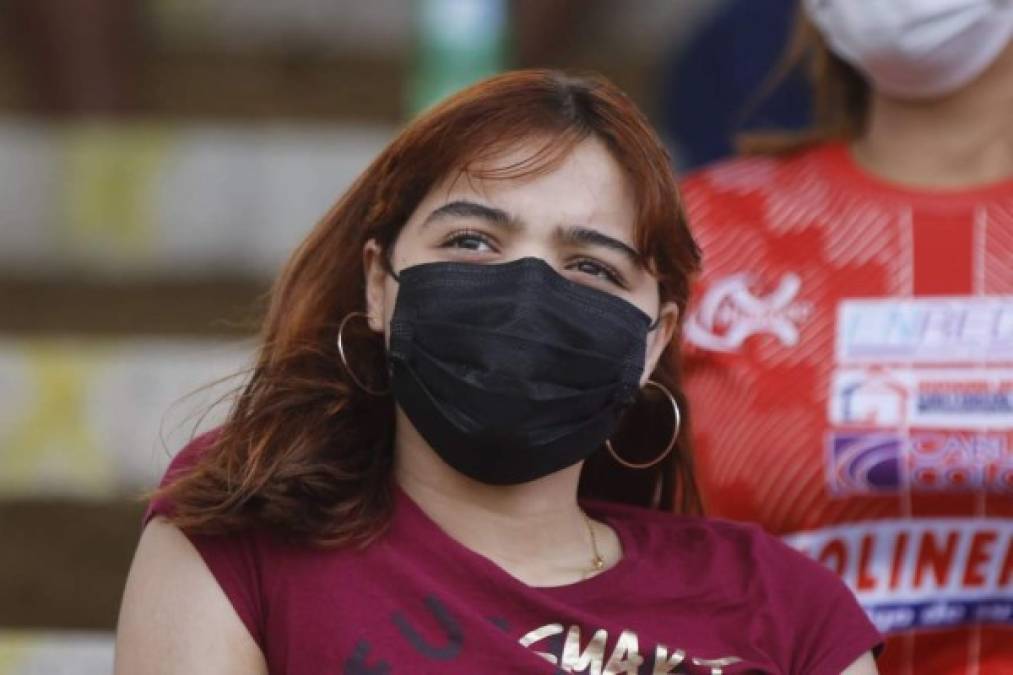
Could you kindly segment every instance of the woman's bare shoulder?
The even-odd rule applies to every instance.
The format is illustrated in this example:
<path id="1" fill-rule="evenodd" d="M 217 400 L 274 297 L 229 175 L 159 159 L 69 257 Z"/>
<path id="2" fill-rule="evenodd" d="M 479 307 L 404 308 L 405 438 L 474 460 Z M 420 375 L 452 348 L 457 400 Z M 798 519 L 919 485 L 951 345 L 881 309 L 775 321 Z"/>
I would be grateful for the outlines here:
<path id="1" fill-rule="evenodd" d="M 841 675 L 878 675 L 878 669 L 872 652 L 867 652 L 858 659 L 843 671 Z"/>
<path id="2" fill-rule="evenodd" d="M 260 673 L 266 675 L 267 669 L 262 652 L 196 549 L 180 529 L 163 518 L 156 517 L 144 528 L 127 580 L 117 628 L 115 674 L 143 675 Z"/>

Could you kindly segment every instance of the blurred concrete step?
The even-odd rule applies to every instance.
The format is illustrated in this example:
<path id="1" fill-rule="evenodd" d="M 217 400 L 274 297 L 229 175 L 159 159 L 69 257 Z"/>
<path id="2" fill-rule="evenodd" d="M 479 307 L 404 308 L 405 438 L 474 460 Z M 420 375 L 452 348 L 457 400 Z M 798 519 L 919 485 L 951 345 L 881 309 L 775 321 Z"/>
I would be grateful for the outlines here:
<path id="1" fill-rule="evenodd" d="M 141 519 L 146 505 L 139 497 L 104 500 L 79 500 L 60 498 L 0 499 L 0 530 L 5 538 L 0 553 L 0 629 L 21 628 L 36 630 L 114 630 L 126 575 L 141 533 Z"/>
<path id="2" fill-rule="evenodd" d="M 114 656 L 114 635 L 110 632 L 54 632 L 8 631 L 0 630 L 0 675 L 108 675 L 112 672 Z"/>
<path id="3" fill-rule="evenodd" d="M 178 339 L 94 340 L 48 338 L 0 339 L 0 498 L 70 497 L 100 499 L 131 495 L 156 483 L 173 454 L 185 443 L 201 416 L 216 399 L 246 380 L 239 376 L 199 392 L 200 387 L 241 371 L 251 358 L 251 342 Z M 218 423 L 228 411 L 228 402 L 217 407 L 201 424 L 202 429 Z"/>
<path id="4" fill-rule="evenodd" d="M 244 338 L 256 332 L 267 303 L 268 279 L 235 276 L 228 278 L 204 277 L 157 279 L 105 279 L 83 278 L 64 271 L 42 277 L 0 278 L 0 333 L 25 337 L 53 335 L 119 338 L 156 335 L 167 338 L 200 336 Z"/>
<path id="5" fill-rule="evenodd" d="M 374 126 L 299 126 L 271 124 L 211 125 L 179 125 L 148 123 L 90 124 L 82 123 L 42 124 L 10 120 L 0 121 L 0 265 L 9 276 L 40 277 L 71 273 L 80 277 L 177 279 L 210 274 L 273 278 L 282 262 L 391 137 L 393 129 Z"/>

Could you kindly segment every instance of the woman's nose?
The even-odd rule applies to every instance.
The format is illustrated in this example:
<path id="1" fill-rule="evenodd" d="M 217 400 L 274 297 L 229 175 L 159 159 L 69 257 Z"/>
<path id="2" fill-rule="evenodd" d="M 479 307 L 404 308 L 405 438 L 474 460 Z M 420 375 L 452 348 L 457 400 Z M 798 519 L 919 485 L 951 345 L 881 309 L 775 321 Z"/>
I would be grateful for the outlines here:
<path id="1" fill-rule="evenodd" d="M 537 258 L 542 260 L 558 272 L 562 272 L 562 267 L 561 256 L 550 246 L 532 242 L 512 247 L 505 258 L 504 262 L 510 262 L 524 258 Z"/>

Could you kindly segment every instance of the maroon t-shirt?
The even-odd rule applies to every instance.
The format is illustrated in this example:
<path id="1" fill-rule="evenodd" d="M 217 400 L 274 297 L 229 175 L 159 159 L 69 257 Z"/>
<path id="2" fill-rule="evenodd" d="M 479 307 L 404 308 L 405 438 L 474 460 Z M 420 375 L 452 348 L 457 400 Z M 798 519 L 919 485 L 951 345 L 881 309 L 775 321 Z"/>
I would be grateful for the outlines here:
<path id="1" fill-rule="evenodd" d="M 445 533 L 399 487 L 390 531 L 365 550 L 324 550 L 288 542 L 262 529 L 225 536 L 188 535 L 262 651 L 272 674 L 305 675 L 340 673 L 347 675 L 492 673 L 556 674 L 759 673 L 836 674 L 882 640 L 845 586 L 834 574 L 753 526 L 689 517 L 602 502 L 584 502 L 585 510 L 617 531 L 624 555 L 615 566 L 589 579 L 560 587 L 529 587 Z M 165 480 L 188 467 L 202 447 L 200 436 L 174 459 Z M 171 512 L 170 503 L 152 502 L 143 521 Z"/>

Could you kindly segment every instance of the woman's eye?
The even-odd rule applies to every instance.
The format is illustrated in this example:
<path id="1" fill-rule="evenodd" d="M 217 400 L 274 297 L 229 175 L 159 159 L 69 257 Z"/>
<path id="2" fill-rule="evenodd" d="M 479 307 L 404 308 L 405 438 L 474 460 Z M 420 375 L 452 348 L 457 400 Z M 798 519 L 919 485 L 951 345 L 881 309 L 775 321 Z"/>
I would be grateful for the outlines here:
<path id="1" fill-rule="evenodd" d="M 478 233 L 460 233 L 452 236 L 447 239 L 442 246 L 446 248 L 456 248 L 478 252 L 485 252 L 494 250 L 490 241 L 484 236 Z"/>
<path id="2" fill-rule="evenodd" d="M 592 260 L 584 259 L 578 261 L 574 264 L 573 268 L 581 272 L 610 282 L 619 286 L 624 286 L 621 276 L 613 269 L 601 263 Z"/>

